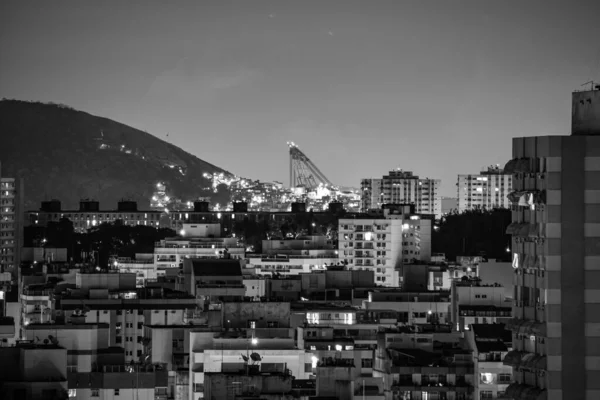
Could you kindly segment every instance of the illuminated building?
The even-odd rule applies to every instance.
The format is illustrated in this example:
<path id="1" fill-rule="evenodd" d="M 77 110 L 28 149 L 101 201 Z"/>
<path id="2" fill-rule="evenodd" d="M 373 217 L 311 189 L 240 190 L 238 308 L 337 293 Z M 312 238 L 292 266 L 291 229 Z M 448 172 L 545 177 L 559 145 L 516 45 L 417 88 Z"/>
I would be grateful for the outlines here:
<path id="1" fill-rule="evenodd" d="M 14 282 L 18 282 L 18 267 L 20 264 L 20 248 L 22 247 L 23 227 L 23 201 L 24 197 L 23 182 L 21 179 L 2 177 L 1 163 L 0 165 L 0 272 L 11 272 Z"/>
<path id="2" fill-rule="evenodd" d="M 223 238 L 219 237 L 221 230 L 220 224 L 184 224 L 177 237 L 163 239 L 155 244 L 154 253 L 154 261 L 157 267 L 158 271 L 170 268 L 179 268 L 185 259 L 199 259 L 216 258 L 223 257 L 226 253 L 230 258 L 237 259 L 243 259 L 245 252 L 245 247 L 239 240 L 234 237 Z"/>
<path id="3" fill-rule="evenodd" d="M 109 324 L 109 345 L 124 348 L 126 362 L 137 361 L 143 354 L 144 325 L 183 325 L 185 310 L 190 309 L 195 309 L 196 303 L 194 297 L 184 293 L 160 288 L 152 288 L 136 289 L 136 278 L 134 274 L 104 273 L 77 274 L 78 279 L 77 290 L 66 291 L 56 295 L 54 315 L 56 320 L 67 324 L 80 322 L 89 323 L 102 323 Z"/>
<path id="4" fill-rule="evenodd" d="M 451 289 L 452 308 L 451 311 L 451 321 L 456 330 L 462 332 L 469 330 L 471 324 L 491 324 L 507 322 L 511 317 L 511 302 L 505 298 L 505 290 L 503 286 L 499 284 L 484 284 L 477 278 L 471 279 L 467 278 L 453 279 Z"/>
<path id="5" fill-rule="evenodd" d="M 600 356 L 598 352 L 600 345 L 600 211 L 600 84 L 595 90 L 572 93 L 572 131 L 570 136 L 514 137 L 512 160 L 504 167 L 505 173 L 513 173 L 512 214 L 512 223 L 506 231 L 512 235 L 512 244 L 515 291 L 513 318 L 507 325 L 513 331 L 513 350 L 504 358 L 504 363 L 514 367 L 515 383 L 508 386 L 507 395 L 517 400 L 529 398 L 533 395 L 550 400 L 567 399 L 600 399 Z"/>
<path id="6" fill-rule="evenodd" d="M 140 288 L 146 286 L 146 282 L 149 281 L 156 280 L 158 276 L 157 266 L 154 261 L 154 253 L 148 254 L 136 254 L 134 259 L 122 257 L 115 258 L 111 262 L 113 263 L 108 267 L 112 270 L 116 270 L 120 273 L 132 273 L 136 275 L 136 287 Z"/>
<path id="7" fill-rule="evenodd" d="M 430 324 L 434 323 L 441 324 L 450 324 L 450 305 L 451 307 L 450 293 L 441 291 L 431 292 L 424 291 L 418 292 L 409 292 L 394 288 L 378 288 L 370 291 L 368 299 L 364 302 L 363 307 L 367 310 L 391 310 L 399 313 L 398 322 L 408 325 Z"/>
<path id="8" fill-rule="evenodd" d="M 361 212 L 366 212 L 372 209 L 379 209 L 385 204 L 414 204 L 417 213 L 424 214 L 433 214 L 437 218 L 441 218 L 441 201 L 439 193 L 441 181 L 438 179 L 420 178 L 409 171 L 405 171 L 397 169 L 389 172 L 389 174 L 378 179 L 362 179 L 361 184 Z"/>
<path id="9" fill-rule="evenodd" d="M 507 399 L 505 392 L 508 386 L 512 381 L 512 368 L 503 364 L 502 360 L 511 348 L 512 344 L 512 337 L 510 331 L 505 330 L 505 324 L 473 324 L 470 331 L 465 332 L 465 338 L 468 344 L 469 349 L 473 350 L 473 354 L 475 393 L 475 399 L 496 399 L 500 398 Z"/>
<path id="10" fill-rule="evenodd" d="M 225 325 L 226 331 L 209 327 L 198 327 L 190 332 L 189 377 L 189 399 L 197 400 L 204 397 L 209 389 L 205 389 L 206 375 L 212 373 L 237 372 L 241 370 L 248 371 L 248 375 L 275 373 L 283 373 L 287 369 L 295 379 L 308 379 L 311 372 L 311 354 L 296 347 L 293 330 L 290 326 L 290 302 L 228 302 L 221 305 L 221 319 Z M 258 356 L 251 357 L 255 352 Z"/>
<path id="11" fill-rule="evenodd" d="M 374 365 L 374 376 L 383 377 L 386 391 L 391 392 L 394 399 L 406 400 L 421 399 L 436 399 L 473 400 L 474 369 L 471 351 L 462 346 L 460 335 L 441 332 L 425 333 L 417 332 L 411 329 L 400 327 L 392 329 L 382 329 L 378 334 L 378 344 L 375 350 Z"/>
<path id="12" fill-rule="evenodd" d="M 323 236 L 302 236 L 292 239 L 287 239 L 263 240 L 262 243 L 263 254 L 255 254 L 249 253 L 247 256 L 248 262 L 245 268 L 252 268 L 256 274 L 262 275 L 281 274 L 298 275 L 296 274 L 305 273 L 315 270 L 324 270 L 327 266 L 332 265 L 338 262 L 338 251 L 333 245 L 333 241 Z"/>
<path id="13" fill-rule="evenodd" d="M 402 210 L 397 214 L 392 207 L 384 209 L 380 218 L 371 218 L 367 215 L 360 215 L 353 219 L 340 219 L 338 225 L 338 249 L 340 261 L 352 269 L 366 269 L 375 271 L 376 283 L 386 286 L 397 287 L 400 283 L 400 269 L 402 265 L 420 261 L 429 261 L 431 254 L 431 220 L 410 212 L 411 206 L 401 206 Z"/>
<path id="14" fill-rule="evenodd" d="M 138 211 L 136 202 L 124 201 L 118 203 L 117 210 L 100 210 L 99 202 L 90 200 L 81 200 L 79 210 L 62 210 L 60 200 L 43 201 L 40 210 L 27 212 L 28 218 L 28 223 L 33 226 L 46 226 L 50 222 L 57 222 L 64 218 L 69 219 L 73 224 L 75 232 L 82 233 L 93 227 L 97 226 L 103 223 L 112 223 L 118 220 L 122 220 L 123 224 L 132 226 L 139 225 L 143 225 L 155 227 L 170 227 L 170 220 L 162 211 Z"/>
<path id="15" fill-rule="evenodd" d="M 510 203 L 507 196 L 512 190 L 512 175 L 506 173 L 498 166 L 491 166 L 477 175 L 458 175 L 458 181 L 457 185 L 458 195 L 458 212 L 464 212 L 465 210 L 480 209 L 509 208 Z"/>

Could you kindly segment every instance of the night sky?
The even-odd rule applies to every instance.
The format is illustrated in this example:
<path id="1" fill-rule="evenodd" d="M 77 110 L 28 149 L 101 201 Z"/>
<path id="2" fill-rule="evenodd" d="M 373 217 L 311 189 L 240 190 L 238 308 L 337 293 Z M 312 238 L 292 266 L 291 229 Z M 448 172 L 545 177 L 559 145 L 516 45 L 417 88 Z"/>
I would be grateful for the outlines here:
<path id="1" fill-rule="evenodd" d="M 358 187 L 361 177 L 377 177 L 398 166 L 422 176 L 443 179 L 442 195 L 455 195 L 456 174 L 477 172 L 485 165 L 506 163 L 511 153 L 511 137 L 570 133 L 570 92 L 591 79 L 600 80 L 600 1 L 422 1 L 381 0 L 255 1 L 9 1 L 0 2 L 0 97 L 58 102 L 143 129 L 233 173 L 265 181 L 278 180 L 288 184 L 287 140 L 295 141 L 334 183 Z"/>

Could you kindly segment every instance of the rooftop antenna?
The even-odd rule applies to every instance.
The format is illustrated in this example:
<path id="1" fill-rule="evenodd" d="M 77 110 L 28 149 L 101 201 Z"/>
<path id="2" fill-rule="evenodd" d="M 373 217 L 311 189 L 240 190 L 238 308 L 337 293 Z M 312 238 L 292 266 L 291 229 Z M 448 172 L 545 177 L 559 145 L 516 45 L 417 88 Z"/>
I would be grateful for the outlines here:
<path id="1" fill-rule="evenodd" d="M 590 84 L 590 90 L 593 91 L 594 89 L 594 83 L 596 83 L 592 80 L 590 81 L 589 81 L 581 85 L 582 86 L 584 86 Z"/>

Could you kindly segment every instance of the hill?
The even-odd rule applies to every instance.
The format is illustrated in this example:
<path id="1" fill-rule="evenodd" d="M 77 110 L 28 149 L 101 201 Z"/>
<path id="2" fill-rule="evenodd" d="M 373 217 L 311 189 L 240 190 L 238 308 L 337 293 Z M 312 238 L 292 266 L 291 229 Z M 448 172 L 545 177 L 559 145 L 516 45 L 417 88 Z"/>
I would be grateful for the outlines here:
<path id="1" fill-rule="evenodd" d="M 147 133 L 109 119 L 96 116 L 61 105 L 3 99 L 0 103 L 0 161 L 2 165 L 2 175 L 8 177 L 20 177 L 24 179 L 26 209 L 37 209 L 41 200 L 58 199 L 63 202 L 63 209 L 76 207 L 80 199 L 87 198 L 99 200 L 103 209 L 114 209 L 118 201 L 124 198 L 137 201 L 140 208 L 148 208 L 158 181 L 166 185 L 167 195 L 191 202 L 201 196 L 210 196 L 210 181 L 202 174 L 227 172 L 186 152 L 179 148 Z"/>

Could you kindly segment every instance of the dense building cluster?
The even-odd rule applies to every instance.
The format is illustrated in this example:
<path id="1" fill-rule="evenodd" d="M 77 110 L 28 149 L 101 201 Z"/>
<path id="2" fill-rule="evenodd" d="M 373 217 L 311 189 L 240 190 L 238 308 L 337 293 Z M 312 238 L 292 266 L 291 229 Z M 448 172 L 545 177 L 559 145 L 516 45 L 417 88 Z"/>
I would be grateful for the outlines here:
<path id="1" fill-rule="evenodd" d="M 493 168 L 476 176 L 460 176 L 458 207 L 510 207 L 513 221 L 505 232 L 513 237 L 508 249 L 512 262 L 467 255 L 450 260 L 432 250 L 432 234 L 440 205 L 429 198 L 436 195 L 436 181 L 424 182 L 410 173 L 395 171 L 378 182 L 362 181 L 366 212 L 348 212 L 340 202 L 330 202 L 325 211 L 307 211 L 305 202 L 291 203 L 291 211 L 251 211 L 247 202 L 235 202 L 229 211 L 211 210 L 207 201 L 197 201 L 189 211 L 139 211 L 135 203 L 123 200 L 115 210 L 101 210 L 97 201 L 82 201 L 78 210 L 62 210 L 60 201 L 44 201 L 40 210 L 18 214 L 20 192 L 13 180 L 3 178 L 0 295 L 0 361 L 0 386 L 2 399 L 250 399 L 316 399 L 434 400 L 598 398 L 600 329 L 598 324 L 600 243 L 600 90 L 574 93 L 572 136 L 515 138 L 512 159 L 502 168 Z M 28 227 L 42 228 L 69 220 L 75 232 L 93 231 L 108 224 L 172 229 L 175 233 L 156 242 L 150 251 L 126 258 L 113 253 L 108 260 L 93 256 L 74 262 L 72 250 L 37 241 L 33 246 L 20 246 L 21 218 Z M 260 244 L 249 231 L 260 228 Z M 459 199 L 465 193 L 467 205 Z M 116 236 L 106 240 L 124 241 Z"/>

